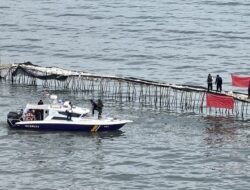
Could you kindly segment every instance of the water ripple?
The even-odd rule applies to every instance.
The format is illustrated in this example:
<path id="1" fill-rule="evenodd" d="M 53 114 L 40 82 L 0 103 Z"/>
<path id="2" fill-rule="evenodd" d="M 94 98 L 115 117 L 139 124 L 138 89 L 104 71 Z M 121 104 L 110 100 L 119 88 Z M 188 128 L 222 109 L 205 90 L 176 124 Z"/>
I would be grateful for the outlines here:
<path id="1" fill-rule="evenodd" d="M 250 29 L 249 20 L 250 4 L 242 0 L 236 2 L 228 0 L 220 1 L 216 0 L 166 1 L 149 0 L 119 1 L 78 0 L 64 1 L 39 0 L 35 3 L 31 0 L 0 1 L 0 47 L 1 63 L 8 63 L 28 61 L 44 66 L 54 66 L 114 75 L 128 76 L 171 83 L 200 85 L 205 86 L 207 73 L 223 75 L 223 89 L 232 91 L 236 90 L 231 85 L 231 73 L 249 75 L 250 64 Z M 9 130 L 6 124 L 6 112 L 24 106 L 23 102 L 40 100 L 43 89 L 22 86 L 6 85 L 0 82 L 0 127 L 0 144 L 1 148 L 0 163 L 0 189 L 71 189 L 221 189 L 249 189 L 249 123 L 243 123 L 229 118 L 207 117 L 209 118 L 198 117 L 193 114 L 178 114 L 170 112 L 159 112 L 151 108 L 140 109 L 127 106 L 122 107 L 109 101 L 105 102 L 105 112 L 134 120 L 132 124 L 124 127 L 120 133 L 83 134 L 26 132 Z M 89 106 L 83 99 L 85 97 L 75 95 L 73 99 L 78 104 Z M 71 96 L 62 92 L 58 92 L 62 97 Z M 245 92 L 245 88 L 238 91 Z"/>

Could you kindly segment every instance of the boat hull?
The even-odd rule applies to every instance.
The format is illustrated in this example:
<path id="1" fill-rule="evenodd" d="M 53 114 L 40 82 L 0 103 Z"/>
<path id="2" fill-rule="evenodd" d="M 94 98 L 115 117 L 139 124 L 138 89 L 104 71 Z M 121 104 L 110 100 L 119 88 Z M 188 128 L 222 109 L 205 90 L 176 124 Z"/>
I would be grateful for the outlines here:
<path id="1" fill-rule="evenodd" d="M 16 129 L 22 129 L 41 130 L 46 130 L 65 131 L 87 131 L 91 132 L 104 131 L 111 131 L 118 130 L 126 124 L 126 123 L 107 124 L 102 125 L 86 124 L 80 124 L 62 123 L 26 123 L 18 122 L 13 125 L 10 125 L 11 128 Z"/>

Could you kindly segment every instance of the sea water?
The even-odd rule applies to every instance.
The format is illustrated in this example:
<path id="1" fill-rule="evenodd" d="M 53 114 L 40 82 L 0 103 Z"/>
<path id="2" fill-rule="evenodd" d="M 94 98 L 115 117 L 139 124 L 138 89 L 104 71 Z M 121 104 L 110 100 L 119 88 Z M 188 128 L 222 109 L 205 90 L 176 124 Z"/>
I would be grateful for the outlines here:
<path id="1" fill-rule="evenodd" d="M 250 3 L 243 0 L 235 2 L 227 0 L 198 1 L 148 0 L 125 0 L 121 1 L 109 0 L 69 0 L 63 1 L 41 0 L 9 0 L 0 2 L 0 45 L 1 63 L 20 63 L 26 61 L 42 66 L 55 66 L 72 70 L 135 77 L 177 84 L 189 84 L 206 86 L 206 78 L 209 72 L 214 78 L 218 73 L 223 79 L 223 90 L 246 92 L 247 89 L 239 89 L 232 87 L 230 73 L 249 75 L 250 65 Z M 24 107 L 26 102 L 37 102 L 44 97 L 42 87 L 21 86 L 0 82 L 0 189 L 144 189 L 250 189 L 250 171 L 250 138 L 249 123 L 232 118 L 185 113 L 178 113 L 117 103 L 104 99 L 104 114 L 132 120 L 135 122 L 125 125 L 119 132 L 103 133 L 80 133 L 23 131 L 10 130 L 6 123 L 6 116 L 9 111 Z M 74 104 L 86 107 L 91 107 L 84 94 L 74 94 L 69 92 L 57 91 L 58 97 L 71 99 Z"/>

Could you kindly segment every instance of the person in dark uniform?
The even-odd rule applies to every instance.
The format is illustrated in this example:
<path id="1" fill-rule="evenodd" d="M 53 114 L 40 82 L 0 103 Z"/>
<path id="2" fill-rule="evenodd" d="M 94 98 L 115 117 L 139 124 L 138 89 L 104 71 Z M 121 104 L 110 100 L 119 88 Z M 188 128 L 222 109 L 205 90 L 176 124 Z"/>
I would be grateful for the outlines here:
<path id="1" fill-rule="evenodd" d="M 97 110 L 97 106 L 96 102 L 95 102 L 91 99 L 90 101 L 92 105 L 92 116 L 94 116 L 94 111 Z"/>
<path id="2" fill-rule="evenodd" d="M 98 111 L 98 119 L 100 119 L 102 114 L 103 104 L 101 100 L 99 98 L 97 103 L 91 99 L 90 101 L 92 105 L 92 114 L 94 117 L 94 112 L 95 110 Z"/>
<path id="3" fill-rule="evenodd" d="M 213 90 L 213 79 L 211 75 L 212 74 L 208 74 L 207 80 L 208 88 L 207 90 L 210 91 L 208 90 Z"/>
<path id="4" fill-rule="evenodd" d="M 43 120 L 43 110 L 36 110 L 36 119 L 39 120 Z M 44 104 L 42 100 L 39 100 L 38 105 L 43 105 Z"/>
<path id="5" fill-rule="evenodd" d="M 218 75 L 217 75 L 215 83 L 217 86 L 217 90 L 215 91 L 219 92 L 217 91 L 221 92 L 222 90 L 222 82 L 223 84 L 222 78 Z"/>
<path id="6" fill-rule="evenodd" d="M 248 91 L 248 99 L 250 99 L 250 82 L 249 80 Z"/>
<path id="7" fill-rule="evenodd" d="M 102 112 L 103 108 L 103 104 L 101 100 L 99 98 L 97 103 L 98 113 L 98 119 L 101 119 Z"/>
<path id="8" fill-rule="evenodd" d="M 43 101 L 41 100 L 39 100 L 38 105 L 43 105 Z"/>
<path id="9" fill-rule="evenodd" d="M 72 116 L 72 109 L 73 107 L 71 102 L 69 102 L 69 106 L 67 110 L 66 109 L 67 116 L 67 120 L 71 120 Z"/>
<path id="10" fill-rule="evenodd" d="M 67 116 L 67 120 L 71 120 L 72 116 L 72 111 L 67 109 L 66 112 Z"/>

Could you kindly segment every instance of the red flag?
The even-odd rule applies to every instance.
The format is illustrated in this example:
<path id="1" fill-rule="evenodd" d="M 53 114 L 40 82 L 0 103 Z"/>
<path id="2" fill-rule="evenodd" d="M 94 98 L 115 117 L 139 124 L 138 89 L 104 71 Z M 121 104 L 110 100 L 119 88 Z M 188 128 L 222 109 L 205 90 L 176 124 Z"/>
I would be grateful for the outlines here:
<path id="1" fill-rule="evenodd" d="M 207 107 L 224 108 L 229 109 L 233 109 L 234 107 L 234 101 L 233 97 L 226 96 L 220 95 L 210 94 L 212 93 L 207 93 L 206 99 L 207 101 Z"/>
<path id="2" fill-rule="evenodd" d="M 234 75 L 233 74 L 231 75 L 232 79 L 232 84 L 233 86 L 242 87 L 247 87 L 249 86 L 250 78 L 250 77 L 246 77 Z"/>

